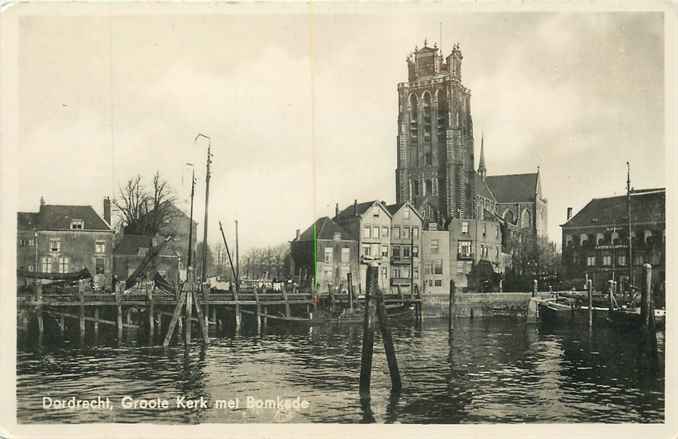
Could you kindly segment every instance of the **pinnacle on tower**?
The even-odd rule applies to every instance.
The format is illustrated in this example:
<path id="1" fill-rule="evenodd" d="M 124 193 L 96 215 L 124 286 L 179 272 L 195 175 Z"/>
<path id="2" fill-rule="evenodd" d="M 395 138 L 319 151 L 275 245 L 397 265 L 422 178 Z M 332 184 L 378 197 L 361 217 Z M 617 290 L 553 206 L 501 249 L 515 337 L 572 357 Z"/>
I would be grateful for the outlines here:
<path id="1" fill-rule="evenodd" d="M 478 174 L 481 176 L 482 180 L 485 180 L 486 174 L 486 168 L 484 154 L 484 134 L 481 133 L 481 147 L 479 163 Z"/>

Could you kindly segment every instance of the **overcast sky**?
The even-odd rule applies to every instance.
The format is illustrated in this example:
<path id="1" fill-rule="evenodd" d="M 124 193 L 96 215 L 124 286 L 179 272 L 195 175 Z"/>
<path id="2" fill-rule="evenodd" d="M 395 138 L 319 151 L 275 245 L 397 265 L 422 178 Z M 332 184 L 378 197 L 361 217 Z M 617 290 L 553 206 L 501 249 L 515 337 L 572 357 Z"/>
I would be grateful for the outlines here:
<path id="1" fill-rule="evenodd" d="M 464 85 L 471 89 L 477 158 L 483 131 L 488 174 L 526 173 L 541 167 L 544 194 L 548 199 L 549 238 L 558 241 L 568 205 L 580 210 L 591 198 L 624 193 L 627 159 L 631 162 L 634 187 L 665 186 L 663 17 L 660 13 L 569 14 L 495 13 L 433 15 L 408 13 L 383 15 L 291 15 L 87 17 L 22 17 L 20 23 L 19 210 L 36 211 L 41 195 L 52 204 L 92 204 L 99 212 L 104 195 L 116 196 L 118 186 L 137 173 L 149 178 L 158 169 L 184 200 L 190 191 L 187 162 L 195 163 L 203 177 L 206 144 L 192 142 L 199 131 L 213 138 L 214 165 L 210 194 L 210 241 L 218 239 L 217 221 L 223 221 L 230 239 L 234 217 L 240 220 L 241 248 L 280 243 L 293 239 L 295 228 L 305 229 L 316 216 L 333 214 L 335 201 L 343 208 L 355 199 L 395 201 L 397 83 L 407 79 L 405 59 L 415 46 L 438 41 L 442 22 L 442 48 L 447 53 L 458 40 L 464 57 L 462 71 Z M 199 207 L 204 201 L 204 182 L 198 186 Z"/>

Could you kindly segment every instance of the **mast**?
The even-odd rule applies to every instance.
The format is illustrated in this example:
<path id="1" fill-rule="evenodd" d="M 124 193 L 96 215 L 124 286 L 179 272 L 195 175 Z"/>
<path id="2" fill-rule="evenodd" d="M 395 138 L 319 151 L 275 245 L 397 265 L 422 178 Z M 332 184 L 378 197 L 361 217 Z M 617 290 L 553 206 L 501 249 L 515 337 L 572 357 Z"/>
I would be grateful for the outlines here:
<path id="1" fill-rule="evenodd" d="M 192 175 L 191 198 L 190 209 L 189 232 L 188 248 L 187 269 L 191 267 L 192 261 L 192 256 L 193 250 L 192 246 L 193 234 L 193 207 L 195 187 L 195 170 L 193 169 Z"/>
<path id="2" fill-rule="evenodd" d="M 208 221 L 209 190 L 209 185 L 211 176 L 210 172 L 211 158 L 211 138 L 200 133 L 196 138 L 201 137 L 208 139 L 208 146 L 206 168 L 206 189 L 205 202 L 204 225 L 202 257 L 201 283 L 206 282 L 207 266 L 207 243 Z"/>
<path id="3" fill-rule="evenodd" d="M 633 285 L 633 266 L 632 251 L 631 210 L 631 197 L 630 174 L 630 166 L 628 161 L 626 162 L 627 168 L 627 207 L 628 229 L 628 253 L 629 261 L 628 259 L 629 275 L 629 285 Z"/>
<path id="4" fill-rule="evenodd" d="M 239 257 L 238 231 L 238 221 L 236 218 L 235 223 L 235 257 L 236 261 L 235 262 L 236 268 L 235 272 L 236 284 L 237 291 L 239 291 L 240 274 Z"/>

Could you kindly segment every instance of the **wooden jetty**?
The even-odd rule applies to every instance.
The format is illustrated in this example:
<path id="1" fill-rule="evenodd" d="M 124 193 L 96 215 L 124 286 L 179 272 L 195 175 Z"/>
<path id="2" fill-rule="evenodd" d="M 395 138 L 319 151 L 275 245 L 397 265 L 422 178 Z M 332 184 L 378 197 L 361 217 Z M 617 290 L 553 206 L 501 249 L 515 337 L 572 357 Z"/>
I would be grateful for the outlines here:
<path id="1" fill-rule="evenodd" d="M 191 295 L 180 292 L 169 292 L 153 287 L 139 287 L 124 291 L 124 283 L 119 283 L 116 293 L 91 290 L 86 282 L 81 282 L 78 287 L 61 289 L 56 292 L 43 293 L 43 286 L 39 284 L 19 291 L 17 297 L 20 330 L 28 330 L 30 324 L 37 330 L 38 341 L 42 342 L 46 318 L 55 319 L 63 334 L 66 320 L 77 322 L 80 341 L 84 341 L 86 334 L 93 331 L 97 337 L 100 326 L 117 327 L 117 340 L 123 339 L 123 329 L 135 328 L 144 330 L 148 344 L 155 345 L 157 340 L 166 338 L 173 319 L 180 332 L 190 332 L 187 321 L 199 326 L 202 320 L 196 313 L 176 312 L 178 302 L 183 300 L 184 304 Z M 209 325 L 225 333 L 227 326 L 239 332 L 243 315 L 253 316 L 258 332 L 267 319 L 316 325 L 341 321 L 333 318 L 320 319 L 318 311 L 313 317 L 313 310 L 341 310 L 364 303 L 364 298 L 356 298 L 347 293 L 320 294 L 309 291 L 278 291 L 258 289 L 242 289 L 238 292 L 212 289 L 207 294 L 201 293 L 196 288 L 193 295 L 196 299 L 191 308 L 204 307 L 212 310 L 207 319 Z M 421 311 L 421 298 L 405 298 L 397 294 L 385 294 L 384 303 L 389 310 L 406 310 L 412 308 L 416 313 Z M 188 334 L 185 342 L 191 342 Z"/>

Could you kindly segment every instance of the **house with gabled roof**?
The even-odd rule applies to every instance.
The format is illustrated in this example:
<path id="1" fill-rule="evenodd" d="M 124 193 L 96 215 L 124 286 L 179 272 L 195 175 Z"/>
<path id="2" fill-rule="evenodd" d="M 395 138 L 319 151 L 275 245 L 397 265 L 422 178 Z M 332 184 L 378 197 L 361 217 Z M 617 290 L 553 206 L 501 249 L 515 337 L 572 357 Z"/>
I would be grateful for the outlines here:
<path id="1" fill-rule="evenodd" d="M 391 290 L 404 294 L 409 294 L 417 291 L 422 292 L 422 264 L 421 249 L 424 226 L 424 219 L 410 201 L 406 201 L 385 206 L 391 215 L 390 252 L 390 284 Z M 415 290 L 412 290 L 412 285 L 415 285 Z"/>
<path id="2" fill-rule="evenodd" d="M 353 239 L 358 242 L 360 250 L 360 258 L 378 260 L 380 266 L 379 279 L 379 287 L 385 290 L 390 288 L 390 242 L 391 214 L 383 201 L 376 200 L 360 203 L 355 200 L 353 204 L 340 211 L 337 204 L 333 220 L 347 231 Z M 364 291 L 366 284 L 366 276 L 367 264 L 360 264 L 360 288 Z"/>
<path id="3" fill-rule="evenodd" d="M 146 235 L 134 234 L 124 234 L 116 244 L 113 253 L 114 269 L 114 273 L 118 281 L 126 281 L 135 271 L 144 260 L 152 249 L 159 246 L 163 241 L 162 237 L 155 237 Z M 153 279 L 157 273 L 170 283 L 177 284 L 180 279 L 180 263 L 181 257 L 177 250 L 166 244 L 160 251 L 158 255 L 151 260 L 144 274 L 149 279 Z"/>
<path id="4" fill-rule="evenodd" d="M 297 232 L 295 239 L 290 242 L 291 258 L 291 273 L 299 280 L 302 287 L 313 286 L 317 291 L 325 292 L 338 289 L 342 290 L 348 287 L 348 274 L 351 273 L 351 281 L 354 285 L 358 285 L 359 273 L 359 261 L 358 242 L 350 233 L 329 217 L 322 217 L 317 220 L 302 233 Z"/>
<path id="5" fill-rule="evenodd" d="M 46 280 L 52 274 L 62 274 L 75 273 L 86 269 L 93 278 L 95 287 L 104 288 L 112 288 L 112 245 L 114 233 L 110 224 L 110 201 L 107 197 L 104 201 L 104 219 L 90 205 L 58 205 L 46 204 L 42 198 L 38 212 L 17 212 L 17 265 L 19 282 L 24 283 L 26 276 L 22 276 L 22 272 L 30 273 L 30 278 L 39 278 L 39 274 L 44 274 Z"/>

